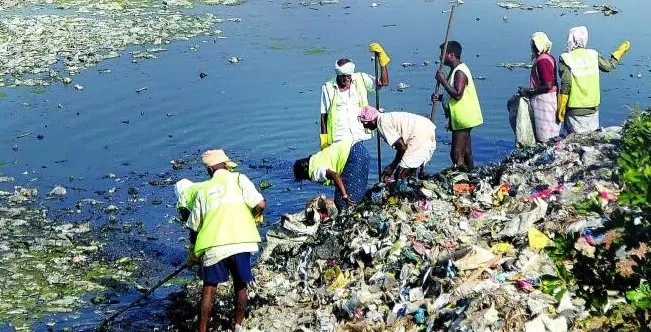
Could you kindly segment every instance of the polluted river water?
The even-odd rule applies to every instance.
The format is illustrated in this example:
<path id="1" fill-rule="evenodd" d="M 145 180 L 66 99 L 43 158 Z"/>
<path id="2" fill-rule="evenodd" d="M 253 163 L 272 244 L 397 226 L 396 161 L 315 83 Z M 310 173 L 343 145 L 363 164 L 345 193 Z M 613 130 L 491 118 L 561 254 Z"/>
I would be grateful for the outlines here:
<path id="1" fill-rule="evenodd" d="M 184 176 L 199 181 L 207 176 L 196 160 L 201 151 L 214 147 L 223 148 L 240 163 L 240 167 L 256 184 L 265 179 L 273 186 L 263 191 L 269 206 L 266 219 L 272 222 L 284 213 L 300 210 L 313 195 L 331 190 L 312 184 L 297 184 L 292 180 L 290 165 L 295 159 L 307 156 L 318 149 L 318 118 L 320 85 L 332 76 L 332 65 L 337 58 L 350 57 L 360 71 L 373 72 L 368 42 L 380 41 L 391 57 L 389 86 L 381 91 L 381 105 L 389 111 L 402 110 L 425 115 L 429 112 L 438 45 L 442 42 L 449 3 L 440 1 L 388 2 L 372 6 L 368 2 L 346 1 L 325 5 L 296 2 L 250 2 L 237 6 L 214 6 L 198 3 L 173 8 L 189 15 L 210 13 L 224 20 L 208 30 L 223 30 L 218 34 L 199 36 L 162 45 L 127 46 L 120 55 L 77 73 L 68 86 L 57 80 L 47 87 L 1 87 L 0 174 L 15 178 L 14 182 L 0 183 L 2 190 L 11 191 L 14 185 L 40 189 L 41 197 L 59 183 L 69 189 L 65 198 L 44 201 L 52 218 L 62 223 L 88 220 L 103 246 L 102 253 L 117 261 L 127 257 L 137 268 L 139 286 L 144 288 L 172 271 L 185 258 L 186 231 L 172 221 L 175 214 L 172 181 Z M 508 123 L 506 100 L 528 81 L 529 70 L 501 68 L 499 64 L 529 62 L 529 36 L 536 31 L 545 31 L 555 44 L 551 52 L 557 56 L 564 50 L 567 31 L 571 26 L 586 25 L 590 32 L 589 46 L 598 49 L 605 57 L 624 39 L 632 40 L 632 48 L 616 71 L 601 76 L 602 87 L 601 126 L 615 125 L 624 120 L 630 111 L 623 105 L 650 103 L 651 47 L 646 43 L 651 35 L 643 22 L 651 5 L 632 0 L 617 2 L 618 14 L 584 13 L 593 8 L 571 9 L 556 8 L 504 9 L 492 1 L 468 1 L 456 9 L 451 37 L 464 45 L 463 59 L 476 77 L 485 123 L 473 133 L 475 163 L 499 162 L 513 147 L 513 135 Z M 92 295 L 81 298 L 87 303 L 71 313 L 46 313 L 29 321 L 34 329 L 43 329 L 53 321 L 57 328 L 87 329 L 100 322 L 105 311 L 128 303 L 140 293 L 131 284 L 118 294 L 119 303 L 91 304 Z M 145 305 L 131 310 L 119 319 L 135 323 L 150 314 L 165 327 L 166 295 L 174 286 L 157 291 Z M 449 166 L 449 135 L 438 114 L 437 121 L 438 148 L 427 170 L 433 173 Z M 49 4 L 2 10 L 0 18 L 58 13 L 55 4 Z M 160 47 L 166 50 L 155 53 L 155 59 L 139 58 L 132 53 Z M 116 221 L 121 234 L 100 234 L 101 226 Z M 394 152 L 383 142 L 381 159 L 386 166 Z M 85 208 L 79 201 L 90 198 L 101 202 L 97 208 Z M 170 160 L 185 160 L 184 168 L 174 171 Z M 372 152 L 371 180 L 377 177 L 375 156 Z M 365 143 L 369 151 L 375 151 L 375 141 Z M 114 213 L 106 213 L 111 205 L 120 209 Z M 12 330 L 10 320 L 0 328 Z"/>

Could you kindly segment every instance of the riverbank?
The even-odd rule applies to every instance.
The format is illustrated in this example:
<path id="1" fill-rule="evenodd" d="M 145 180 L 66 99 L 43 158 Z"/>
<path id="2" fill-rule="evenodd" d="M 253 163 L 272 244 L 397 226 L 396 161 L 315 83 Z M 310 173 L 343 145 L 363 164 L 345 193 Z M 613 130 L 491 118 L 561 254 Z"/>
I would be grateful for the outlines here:
<path id="1" fill-rule="evenodd" d="M 469 174 L 446 170 L 425 181 L 399 181 L 387 186 L 376 186 L 369 198 L 347 215 L 315 222 L 308 211 L 283 218 L 275 230 L 269 231 L 261 262 L 255 265 L 256 286 L 250 291 L 250 311 L 246 327 L 266 331 L 309 330 L 315 331 L 462 330 L 574 331 L 594 329 L 603 330 L 638 331 L 651 328 L 648 254 L 651 237 L 649 151 L 647 147 L 651 140 L 651 113 L 637 114 L 622 127 L 611 127 L 587 135 L 575 136 L 526 150 L 516 150 L 501 163 L 484 166 Z M 175 331 L 195 328 L 201 282 L 196 281 L 173 297 L 170 312 L 176 319 Z M 216 302 L 213 322 L 217 330 L 227 328 L 231 311 L 230 286 L 225 286 Z"/>

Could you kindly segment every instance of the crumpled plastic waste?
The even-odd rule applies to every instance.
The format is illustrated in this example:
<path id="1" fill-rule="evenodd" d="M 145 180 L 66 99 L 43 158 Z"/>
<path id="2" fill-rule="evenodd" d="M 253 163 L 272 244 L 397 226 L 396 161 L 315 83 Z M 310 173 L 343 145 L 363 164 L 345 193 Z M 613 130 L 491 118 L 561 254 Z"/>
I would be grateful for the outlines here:
<path id="1" fill-rule="evenodd" d="M 265 300 L 258 303 L 252 298 L 251 312 L 245 323 L 247 327 L 267 331 L 305 330 L 320 331 L 348 330 L 352 331 L 466 330 L 564 331 L 577 328 L 578 318 L 590 315 L 560 275 L 559 269 L 546 252 L 558 236 L 571 236 L 576 249 L 585 254 L 599 246 L 606 246 L 608 238 L 596 230 L 607 222 L 620 188 L 612 182 L 616 154 L 609 150 L 621 129 L 610 128 L 582 136 L 571 135 L 565 140 L 513 151 L 502 163 L 483 166 L 467 173 L 450 168 L 421 181 L 410 179 L 375 185 L 357 207 L 348 214 L 315 218 L 315 205 L 307 206 L 305 211 L 285 216 L 268 231 L 261 258 L 254 267 L 254 274 L 264 287 L 255 295 Z M 602 155 L 597 165 L 586 164 L 581 160 L 586 147 L 595 147 Z M 599 209 L 579 213 L 573 204 L 594 198 Z"/>

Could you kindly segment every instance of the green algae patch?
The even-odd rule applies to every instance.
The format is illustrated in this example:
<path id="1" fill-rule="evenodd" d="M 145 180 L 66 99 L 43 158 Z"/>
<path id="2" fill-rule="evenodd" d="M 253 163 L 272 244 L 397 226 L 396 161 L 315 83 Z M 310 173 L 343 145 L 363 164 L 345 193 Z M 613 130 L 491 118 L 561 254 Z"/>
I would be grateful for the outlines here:
<path id="1" fill-rule="evenodd" d="M 4 202 L 0 203 L 0 321 L 6 322 L 15 329 L 30 329 L 31 323 L 49 313 L 67 313 L 89 305 L 86 295 L 106 290 L 121 285 L 126 288 L 133 283 L 129 266 L 130 262 L 109 262 L 99 259 L 98 251 L 102 244 L 92 240 L 90 236 L 90 226 L 87 222 L 62 224 L 47 218 L 46 209 L 31 207 L 31 198 L 23 196 L 20 192 L 16 192 Z M 14 201 L 23 202 L 19 204 L 9 203 Z"/>
<path id="2" fill-rule="evenodd" d="M 288 47 L 287 46 L 285 43 L 281 42 L 275 42 L 268 45 L 267 46 L 268 49 L 270 50 L 277 51 L 284 50 Z"/>
<path id="3" fill-rule="evenodd" d="M 6 98 L 7 96 L 7 94 L 6 93 L 0 92 L 0 100 L 2 98 Z"/>
<path id="4" fill-rule="evenodd" d="M 315 48 L 311 49 L 305 50 L 304 54 L 307 55 L 319 55 L 324 54 L 328 51 L 327 50 L 319 48 Z"/>
<path id="5" fill-rule="evenodd" d="M 42 88 L 36 88 L 31 90 L 31 93 L 37 95 L 41 95 L 45 94 L 46 90 Z"/>

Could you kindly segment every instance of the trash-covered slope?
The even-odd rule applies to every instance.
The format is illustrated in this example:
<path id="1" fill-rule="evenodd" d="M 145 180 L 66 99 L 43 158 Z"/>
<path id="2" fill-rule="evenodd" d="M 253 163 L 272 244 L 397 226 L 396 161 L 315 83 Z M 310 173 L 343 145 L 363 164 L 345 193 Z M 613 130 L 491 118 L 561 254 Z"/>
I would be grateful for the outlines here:
<path id="1" fill-rule="evenodd" d="M 502 164 L 485 166 L 470 174 L 447 170 L 426 181 L 399 181 L 387 186 L 377 185 L 370 193 L 368 199 L 349 214 L 335 218 L 320 218 L 326 215 L 333 216 L 332 211 L 313 203 L 302 213 L 286 216 L 269 234 L 265 250 L 255 268 L 256 284 L 251 293 L 250 313 L 245 323 L 249 328 L 267 331 L 403 331 L 407 330 L 498 331 L 562 331 L 591 329 L 637 331 L 649 327 L 649 265 L 646 258 L 650 233 L 648 200 L 646 206 L 631 208 L 617 200 L 623 188 L 619 157 L 620 145 L 633 149 L 641 162 L 649 158 L 648 145 L 631 146 L 631 141 L 651 142 L 651 116 L 647 113 L 628 122 L 627 127 L 612 127 L 585 136 L 575 136 L 528 150 L 515 150 Z M 175 297 L 170 313 L 177 317 L 177 329 L 192 327 L 196 320 L 200 281 Z M 213 313 L 215 326 L 228 324 L 232 305 L 229 289 L 223 289 Z"/>

